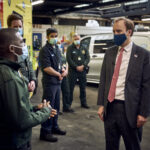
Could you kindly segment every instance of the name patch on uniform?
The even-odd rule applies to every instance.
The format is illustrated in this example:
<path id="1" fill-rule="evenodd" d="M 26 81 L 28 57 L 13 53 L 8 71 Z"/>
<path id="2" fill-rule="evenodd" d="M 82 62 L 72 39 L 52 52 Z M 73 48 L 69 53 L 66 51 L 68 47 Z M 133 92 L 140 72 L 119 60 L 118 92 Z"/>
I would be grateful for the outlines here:
<path id="1" fill-rule="evenodd" d="M 71 52 L 74 53 L 76 53 L 76 51 Z"/>
<path id="2" fill-rule="evenodd" d="M 85 50 L 82 50 L 82 54 L 85 54 Z"/>

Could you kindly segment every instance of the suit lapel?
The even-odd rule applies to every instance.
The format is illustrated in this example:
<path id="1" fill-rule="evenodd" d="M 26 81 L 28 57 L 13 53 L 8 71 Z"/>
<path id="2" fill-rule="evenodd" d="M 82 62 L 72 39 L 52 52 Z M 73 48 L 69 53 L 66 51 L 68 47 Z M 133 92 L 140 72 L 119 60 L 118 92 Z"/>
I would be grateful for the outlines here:
<path id="1" fill-rule="evenodd" d="M 128 67 L 127 71 L 126 80 L 127 80 L 130 74 L 135 62 L 136 62 L 136 57 L 138 57 L 136 50 L 136 46 L 133 42 L 133 45 L 130 58 Z"/>
<path id="2" fill-rule="evenodd" d="M 115 62 L 116 64 L 116 59 L 118 51 L 118 47 L 116 46 L 112 52 L 110 57 L 110 61 L 111 63 L 110 65 L 111 69 L 111 73 L 110 71 L 111 74 L 111 78 L 114 72 Z"/>

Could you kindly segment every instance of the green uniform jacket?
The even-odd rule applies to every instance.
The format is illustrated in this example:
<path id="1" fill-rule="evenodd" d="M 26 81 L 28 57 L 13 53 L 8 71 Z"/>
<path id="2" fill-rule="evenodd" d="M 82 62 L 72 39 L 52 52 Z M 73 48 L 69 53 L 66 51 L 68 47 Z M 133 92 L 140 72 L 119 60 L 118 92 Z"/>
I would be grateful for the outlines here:
<path id="1" fill-rule="evenodd" d="M 20 67 L 20 65 L 14 62 L 7 60 L 3 58 L 0 58 L 0 149 L 4 149 L 4 147 L 11 150 L 11 148 L 17 148 L 27 143 L 31 138 L 31 133 L 32 127 L 33 127 L 46 121 L 50 115 L 51 109 L 49 108 L 42 108 L 42 109 L 35 112 L 29 101 L 29 96 L 28 89 L 23 77 L 24 76 L 20 77 L 18 70 Z"/>
<path id="2" fill-rule="evenodd" d="M 24 61 L 21 56 L 20 58 L 19 56 L 19 63 L 21 67 L 20 70 L 23 75 L 27 78 L 28 82 L 29 82 L 33 80 L 36 82 L 36 78 L 34 70 L 33 70 L 31 61 L 30 61 L 28 56 Z"/>
<path id="3" fill-rule="evenodd" d="M 85 49 L 81 44 L 79 49 L 78 50 L 74 44 L 72 44 L 68 47 L 67 52 L 67 60 L 69 65 L 69 69 L 76 70 L 76 67 L 82 65 L 84 65 L 86 67 L 88 64 L 90 60 L 90 58 L 88 50 L 86 49 Z"/>

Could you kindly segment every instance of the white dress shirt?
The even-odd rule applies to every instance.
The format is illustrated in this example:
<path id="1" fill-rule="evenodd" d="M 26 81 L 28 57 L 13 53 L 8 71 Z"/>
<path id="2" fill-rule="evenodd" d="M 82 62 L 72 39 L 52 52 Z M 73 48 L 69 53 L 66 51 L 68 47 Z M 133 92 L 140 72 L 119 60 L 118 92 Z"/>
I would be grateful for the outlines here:
<path id="1" fill-rule="evenodd" d="M 117 81 L 116 88 L 115 99 L 124 100 L 125 100 L 125 93 L 124 95 L 125 91 L 125 82 L 127 71 L 130 58 L 133 44 L 133 42 L 130 42 L 126 47 L 125 45 L 123 53 L 122 62 L 120 67 L 119 76 Z M 120 52 L 121 47 L 119 47 L 118 52 L 116 59 L 116 61 L 118 57 Z"/>

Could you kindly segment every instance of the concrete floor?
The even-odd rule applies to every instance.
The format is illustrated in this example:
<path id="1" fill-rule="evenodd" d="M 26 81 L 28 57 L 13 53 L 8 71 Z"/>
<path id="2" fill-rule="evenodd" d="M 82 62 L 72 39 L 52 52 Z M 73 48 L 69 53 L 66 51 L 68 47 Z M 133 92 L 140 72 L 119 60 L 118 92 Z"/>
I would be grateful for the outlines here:
<path id="1" fill-rule="evenodd" d="M 32 141 L 32 150 L 105 150 L 105 145 L 104 128 L 103 123 L 98 117 L 97 113 L 98 107 L 96 104 L 97 98 L 97 94 L 98 86 L 96 85 L 91 84 L 87 86 L 87 102 L 88 104 L 91 108 L 87 110 L 80 107 L 79 93 L 79 89 L 78 84 L 75 88 L 74 95 L 74 99 L 72 107 L 75 111 L 76 112 L 72 114 L 70 113 L 63 113 L 63 114 L 59 116 L 59 126 L 63 129 L 67 131 L 67 135 L 65 136 L 56 136 L 58 137 L 58 141 L 57 143 L 53 143 L 42 141 L 39 140 L 40 129 L 40 125 L 33 128 Z M 150 145 L 149 147 L 150 139 L 150 118 L 146 124 L 145 123 L 143 135 L 143 140 L 141 144 L 142 150 L 150 150 Z M 39 86 L 37 92 L 37 94 L 33 96 L 32 100 L 31 100 L 33 104 L 37 104 L 41 102 L 42 92 L 42 87 L 40 81 L 41 75 L 40 73 L 39 80 Z M 121 139 L 120 150 L 125 150 L 124 144 L 122 140 Z M 61 105 L 61 110 L 62 108 L 62 103 Z"/>

